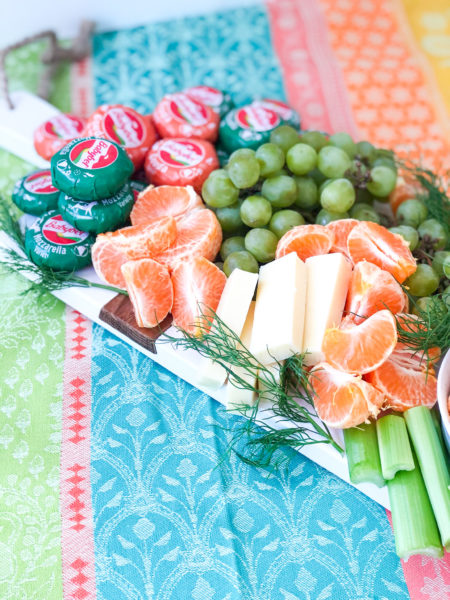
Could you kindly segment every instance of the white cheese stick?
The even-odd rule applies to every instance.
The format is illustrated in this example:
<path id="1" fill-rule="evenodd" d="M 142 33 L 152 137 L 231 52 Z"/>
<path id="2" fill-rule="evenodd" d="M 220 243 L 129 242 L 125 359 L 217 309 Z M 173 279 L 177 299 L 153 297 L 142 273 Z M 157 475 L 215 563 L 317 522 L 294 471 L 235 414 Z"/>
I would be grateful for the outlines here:
<path id="1" fill-rule="evenodd" d="M 238 269 L 234 269 L 228 278 L 223 291 L 216 313 L 219 318 L 239 337 L 242 331 L 255 290 L 258 278 L 258 274 L 245 271 Z M 213 389 L 217 389 L 223 385 L 226 379 L 227 373 L 223 367 L 209 358 L 204 358 L 201 363 L 197 379 L 199 385 Z"/>
<path id="2" fill-rule="evenodd" d="M 256 396 L 255 391 L 245 389 L 235 386 L 229 379 L 226 386 L 225 404 L 228 410 L 233 411 L 240 412 L 235 409 L 241 405 L 249 406 L 253 405 Z M 253 324 L 255 306 L 255 302 L 251 302 L 245 323 L 240 337 L 243 345 L 248 349 L 250 344 Z M 252 375 L 242 367 L 234 367 L 233 372 L 239 376 L 254 388 L 256 388 L 256 372 Z"/>
<path id="3" fill-rule="evenodd" d="M 271 364 L 276 360 L 281 361 L 302 350 L 305 309 L 306 279 L 306 268 L 304 263 L 295 253 L 291 253 L 261 267 L 259 276 L 253 329 L 250 350 L 262 364 Z"/>
<path id="4" fill-rule="evenodd" d="M 307 288 L 305 326 L 303 350 L 307 352 L 305 359 L 305 365 L 315 365 L 323 360 L 322 345 L 325 332 L 329 328 L 340 325 L 351 275 L 352 268 L 350 263 L 342 253 L 333 253 L 325 255 L 314 256 L 306 259 L 306 266 L 308 283 Z"/>

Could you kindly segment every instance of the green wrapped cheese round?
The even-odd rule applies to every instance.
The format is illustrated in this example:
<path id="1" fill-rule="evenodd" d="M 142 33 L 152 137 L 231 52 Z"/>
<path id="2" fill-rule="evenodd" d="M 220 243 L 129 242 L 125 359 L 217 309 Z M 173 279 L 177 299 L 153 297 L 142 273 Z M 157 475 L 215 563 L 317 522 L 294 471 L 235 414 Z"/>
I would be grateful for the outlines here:
<path id="1" fill-rule="evenodd" d="M 65 220 L 79 230 L 96 234 L 115 230 L 124 224 L 129 216 L 134 203 L 134 194 L 130 184 L 127 182 L 118 193 L 110 198 L 89 202 L 84 201 L 73 198 L 63 193 L 60 194 L 58 205 L 60 213 Z"/>
<path id="2" fill-rule="evenodd" d="M 138 196 L 140 192 L 147 188 L 149 184 L 147 182 L 140 180 L 135 179 L 137 180 L 130 180 L 130 185 L 133 192 L 135 201 L 136 201 Z"/>
<path id="3" fill-rule="evenodd" d="M 95 241 L 95 237 L 86 232 L 82 232 L 65 221 L 57 211 L 49 211 L 34 222 L 32 226 L 25 233 L 25 246 L 28 257 L 38 266 L 46 266 L 54 270 L 73 271 L 89 265 L 91 261 L 91 248 Z"/>
<path id="4" fill-rule="evenodd" d="M 234 109 L 227 113 L 220 123 L 219 136 L 220 144 L 224 149 L 230 153 L 240 148 L 248 148 L 257 149 L 260 145 L 269 141 L 271 132 L 283 122 L 279 115 L 275 112 L 267 107 L 256 104 L 252 104 L 246 106 Z"/>
<path id="5" fill-rule="evenodd" d="M 52 209 L 56 209 L 58 202 L 59 190 L 53 186 L 50 169 L 34 171 L 16 182 L 12 195 L 12 200 L 23 212 L 39 216 Z"/>
<path id="6" fill-rule="evenodd" d="M 71 141 L 51 158 L 51 171 L 54 186 L 71 197 L 87 201 L 98 200 L 111 197 L 118 192 L 133 172 L 134 168 L 124 149 L 114 142 L 100 138 L 91 137 L 87 138 L 77 138 Z"/>

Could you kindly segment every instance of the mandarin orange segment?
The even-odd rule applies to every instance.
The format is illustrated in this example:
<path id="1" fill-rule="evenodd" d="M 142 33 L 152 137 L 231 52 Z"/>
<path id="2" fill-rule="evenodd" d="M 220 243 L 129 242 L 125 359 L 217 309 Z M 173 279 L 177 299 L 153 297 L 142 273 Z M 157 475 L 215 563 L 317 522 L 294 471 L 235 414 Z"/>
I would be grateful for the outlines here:
<path id="1" fill-rule="evenodd" d="M 384 407 L 402 412 L 416 406 L 425 406 L 430 408 L 435 404 L 437 397 L 437 380 L 435 376 L 434 368 L 430 365 L 428 369 L 417 368 L 416 360 L 407 355 L 394 352 L 382 365 L 375 370 L 365 375 L 365 379 L 379 390 L 386 398 Z"/>
<path id="2" fill-rule="evenodd" d="M 172 313 L 174 325 L 194 335 L 201 335 L 205 328 L 209 326 L 212 320 L 211 310 L 215 312 L 219 303 L 226 281 L 226 276 L 219 268 L 204 257 L 195 257 L 177 264 L 172 273 L 172 281 L 174 293 L 174 299 Z"/>
<path id="3" fill-rule="evenodd" d="M 219 251 L 222 241 L 222 230 L 215 213 L 208 209 L 195 210 L 176 218 L 177 226 L 177 235 L 175 243 L 173 246 L 153 257 L 160 262 L 172 269 L 181 261 L 201 256 L 211 261 L 214 259 Z"/>
<path id="4" fill-rule="evenodd" d="M 333 232 L 334 236 L 334 240 L 333 244 L 331 248 L 331 252 L 339 252 L 348 257 L 347 239 L 350 232 L 356 225 L 358 225 L 359 221 L 355 219 L 347 218 L 349 219 L 341 219 L 334 221 L 332 221 L 326 225 L 327 229 Z"/>
<path id="5" fill-rule="evenodd" d="M 366 318 L 372 315 L 379 310 L 387 309 L 394 313 L 399 313 L 405 309 L 405 295 L 400 285 L 390 273 L 367 261 L 361 261 L 355 265 L 351 278 L 346 302 L 345 311 L 355 324 L 359 324 Z"/>
<path id="6" fill-rule="evenodd" d="M 369 261 L 392 274 L 399 283 L 401 283 L 416 270 L 416 262 L 410 250 L 407 242 L 399 235 L 392 233 L 384 227 L 373 222 L 362 221 L 350 231 L 347 242 L 348 254 L 354 264 L 364 260 Z"/>
<path id="7" fill-rule="evenodd" d="M 340 371 L 325 363 L 320 363 L 310 372 L 309 379 L 314 392 L 313 400 L 318 416 L 323 422 L 332 427 L 347 428 L 356 426 L 377 415 L 384 400 L 384 396 L 374 387 L 365 381 L 361 377 Z"/>
<path id="8" fill-rule="evenodd" d="M 122 228 L 116 231 L 98 235 L 92 249 L 92 262 L 97 275 L 108 284 L 124 289 L 126 288 L 125 280 L 121 271 L 121 265 L 130 260 L 135 260 L 143 258 L 150 258 L 168 248 L 175 242 L 177 234 L 176 220 L 172 217 L 165 217 L 153 223 Z"/>
<path id="9" fill-rule="evenodd" d="M 121 270 L 125 280 L 128 293 L 134 309 L 135 318 L 139 327 L 155 327 L 164 320 L 173 307 L 173 287 L 167 267 L 149 258 L 129 261 L 121 265 Z"/>
<path id="10" fill-rule="evenodd" d="M 294 251 L 298 256 L 303 261 L 312 256 L 327 254 L 331 250 L 334 240 L 334 232 L 321 225 L 299 225 L 286 232 L 278 242 L 276 253 L 276 259 L 280 258 Z"/>
<path id="11" fill-rule="evenodd" d="M 197 208 L 205 208 L 201 198 L 191 186 L 173 186 L 165 185 L 157 187 L 150 185 L 139 194 L 131 213 L 130 218 L 133 225 L 144 224 L 151 222 L 166 216 L 177 217 Z"/>
<path id="12" fill-rule="evenodd" d="M 405 201 L 412 198 L 415 198 L 425 191 L 417 180 L 410 176 L 401 176 L 398 177 L 396 186 L 389 196 L 389 202 L 393 213 L 395 216 L 399 206 Z"/>
<path id="13" fill-rule="evenodd" d="M 399 341 L 395 349 L 395 354 L 409 355 L 409 366 L 417 365 L 413 368 L 426 368 L 422 366 L 431 361 L 433 363 L 438 361 L 441 355 L 441 351 L 439 347 L 429 347 L 427 352 L 412 349 L 404 342 Z M 425 330 L 427 326 L 425 322 L 421 321 L 417 315 L 403 313 L 397 315 L 398 328 L 399 332 L 409 333 L 414 335 L 420 329 Z"/>
<path id="14" fill-rule="evenodd" d="M 355 327 L 338 328 L 330 328 L 325 333 L 322 348 L 326 362 L 335 368 L 352 374 L 364 374 L 376 369 L 388 358 L 395 348 L 397 341 L 397 331 L 395 318 L 389 310 L 380 310 Z"/>

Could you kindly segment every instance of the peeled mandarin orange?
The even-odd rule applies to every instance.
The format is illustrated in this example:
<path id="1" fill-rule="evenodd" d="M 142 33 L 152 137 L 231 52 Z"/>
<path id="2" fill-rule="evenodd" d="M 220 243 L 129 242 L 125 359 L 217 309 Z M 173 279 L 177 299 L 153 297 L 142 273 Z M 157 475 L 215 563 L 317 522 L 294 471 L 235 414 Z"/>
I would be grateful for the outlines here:
<path id="1" fill-rule="evenodd" d="M 353 219 L 349 218 L 347 219 L 341 219 L 334 221 L 332 221 L 325 226 L 326 228 L 334 233 L 334 240 L 333 244 L 331 248 L 331 252 L 339 252 L 347 256 L 348 256 L 347 241 L 348 236 L 350 232 L 360 221 Z"/>
<path id="2" fill-rule="evenodd" d="M 332 367 L 326 363 L 320 363 L 310 372 L 309 379 L 314 392 L 313 400 L 318 416 L 323 422 L 332 427 L 343 428 L 350 428 L 361 424 L 371 417 L 376 417 L 384 400 L 383 395 L 374 387 L 358 376 L 343 372 Z"/>
<path id="3" fill-rule="evenodd" d="M 188 332 L 200 336 L 210 325 L 213 317 L 211 311 L 216 311 L 221 296 L 226 282 L 226 276 L 219 268 L 204 257 L 195 257 L 179 263 L 172 272 L 172 279 L 174 294 L 172 313 L 174 325 Z"/>
<path id="4" fill-rule="evenodd" d="M 181 261 L 200 256 L 212 261 L 216 256 L 219 251 L 222 241 L 222 230 L 215 213 L 208 209 L 192 211 L 176 218 L 177 226 L 177 234 L 175 242 L 173 246 L 153 257 L 158 261 L 172 269 Z"/>
<path id="5" fill-rule="evenodd" d="M 389 231 L 384 227 L 373 222 L 362 221 L 350 231 L 347 242 L 348 254 L 353 262 L 355 264 L 363 260 L 369 261 L 392 274 L 400 284 L 410 275 L 415 272 L 417 266 L 408 244 L 402 237 Z"/>
<path id="6" fill-rule="evenodd" d="M 171 216 L 176 217 L 184 214 L 196 208 L 206 208 L 200 197 L 191 186 L 173 186 L 165 185 L 157 187 L 150 185 L 140 193 L 130 215 L 132 225 L 145 224 L 152 222 L 165 216 Z"/>
<path id="7" fill-rule="evenodd" d="M 425 191 L 417 180 L 410 176 L 401 176 L 398 177 L 396 186 L 389 196 L 389 201 L 392 211 L 395 215 L 399 206 L 405 201 L 412 198 L 415 198 Z"/>
<path id="8" fill-rule="evenodd" d="M 170 247 L 176 240 L 177 233 L 176 220 L 172 217 L 165 217 L 153 223 L 145 225 L 137 225 L 123 228 L 116 231 L 98 235 L 92 249 L 92 262 L 97 275 L 108 284 L 124 289 L 126 288 L 125 280 L 121 271 L 121 265 L 130 260 L 145 258 L 150 258 Z"/>
<path id="9" fill-rule="evenodd" d="M 141 327 L 153 328 L 161 323 L 171 310 L 173 303 L 173 287 L 167 267 L 149 258 L 129 261 L 121 265 L 121 270 L 125 280 L 128 293 L 133 306 L 137 324 Z"/>
<path id="10" fill-rule="evenodd" d="M 433 366 L 426 367 L 426 363 L 422 363 L 423 368 L 419 367 L 418 360 L 409 353 L 394 352 L 382 365 L 375 370 L 365 375 L 365 379 L 379 390 L 386 398 L 384 407 L 402 412 L 416 406 L 432 407 L 435 403 L 437 398 L 437 382 Z"/>
<path id="11" fill-rule="evenodd" d="M 294 251 L 301 260 L 317 255 L 326 254 L 330 251 L 334 241 L 334 232 L 321 225 L 299 225 L 291 229 L 284 234 L 278 242 L 276 253 L 276 259 L 280 258 Z"/>
<path id="12" fill-rule="evenodd" d="M 399 313 L 405 309 L 405 295 L 400 285 L 390 273 L 367 261 L 361 261 L 355 265 L 351 278 L 346 301 L 345 311 L 355 324 L 359 324 L 366 318 L 372 315 L 379 310 L 387 309 L 394 313 Z"/>
<path id="13" fill-rule="evenodd" d="M 325 361 L 335 368 L 352 374 L 364 374 L 376 369 L 388 358 L 394 349 L 397 342 L 397 332 L 395 318 L 389 310 L 380 310 L 355 327 L 340 328 L 330 328 L 325 332 L 322 349 Z"/>

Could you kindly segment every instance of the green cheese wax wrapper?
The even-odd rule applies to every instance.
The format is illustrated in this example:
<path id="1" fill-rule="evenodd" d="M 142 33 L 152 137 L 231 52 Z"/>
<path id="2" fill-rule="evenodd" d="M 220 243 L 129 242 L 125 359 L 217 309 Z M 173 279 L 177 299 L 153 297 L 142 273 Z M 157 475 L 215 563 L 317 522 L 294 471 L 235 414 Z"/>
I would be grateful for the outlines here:
<path id="1" fill-rule="evenodd" d="M 260 105 L 251 104 L 246 106 L 234 109 L 227 113 L 220 123 L 219 135 L 220 145 L 230 153 L 240 148 L 248 148 L 257 149 L 259 145 L 270 141 L 270 133 L 283 122 L 279 115 L 270 109 Z"/>
<path id="2" fill-rule="evenodd" d="M 53 209 L 57 209 L 58 199 L 60 192 L 52 183 L 51 171 L 48 169 L 32 172 L 16 182 L 12 195 L 13 202 L 24 212 L 32 215 L 39 216 Z"/>
<path id="3" fill-rule="evenodd" d="M 32 226 L 25 233 L 25 246 L 28 257 L 38 266 L 46 266 L 54 270 L 73 271 L 83 268 L 91 263 L 91 247 L 95 241 L 95 237 L 86 232 L 81 231 L 66 222 L 57 211 L 49 211 L 34 222 Z"/>
<path id="4" fill-rule="evenodd" d="M 91 137 L 74 139 L 53 156 L 51 160 L 51 170 L 53 185 L 63 192 L 70 196 L 81 200 L 90 201 L 108 198 L 117 193 L 134 171 L 133 163 L 128 157 L 124 149 L 114 142 L 100 138 Z"/>

